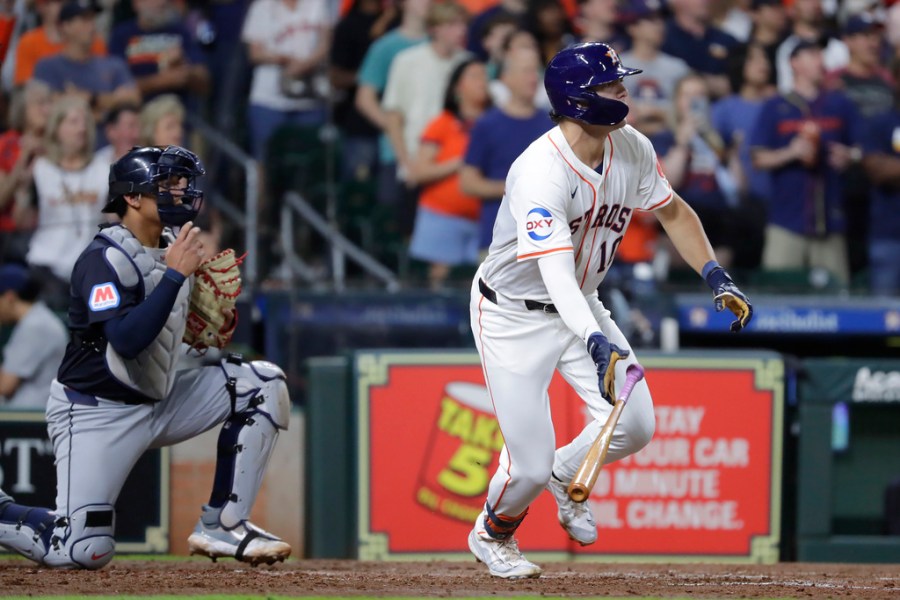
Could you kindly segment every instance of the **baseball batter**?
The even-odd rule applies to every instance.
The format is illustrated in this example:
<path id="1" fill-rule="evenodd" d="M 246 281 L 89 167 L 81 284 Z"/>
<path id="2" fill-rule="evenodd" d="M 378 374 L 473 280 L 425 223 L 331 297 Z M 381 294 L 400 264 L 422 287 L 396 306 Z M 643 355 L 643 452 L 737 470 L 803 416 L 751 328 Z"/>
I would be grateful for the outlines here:
<path id="1" fill-rule="evenodd" d="M 115 501 L 129 472 L 145 450 L 175 444 L 222 424 L 212 494 L 188 542 L 191 552 L 213 557 L 228 556 L 253 564 L 285 560 L 291 546 L 247 521 L 279 431 L 288 428 L 289 402 L 283 371 L 269 362 L 245 362 L 233 355 L 219 365 L 179 369 L 179 360 L 186 354 L 182 342 L 193 275 L 205 254 L 191 221 L 196 217 L 203 195 L 193 184 L 205 171 L 196 156 L 180 146 L 134 148 L 110 167 L 110 197 L 104 211 L 118 213 L 122 223 L 103 228 L 76 261 L 72 277 L 69 317 L 72 338 L 51 389 L 46 414 L 57 467 L 56 510 L 20 506 L 0 489 L 0 544 L 44 566 L 95 569 L 106 565 L 114 556 Z M 177 239 L 168 227 L 181 227 Z"/>
<path id="2" fill-rule="evenodd" d="M 699 219 L 667 182 L 649 140 L 624 122 L 628 111 L 623 78 L 641 71 L 623 67 L 614 49 L 603 43 L 583 43 L 562 50 L 548 64 L 544 82 L 558 126 L 532 143 L 510 168 L 488 256 L 478 269 L 471 292 L 471 323 L 486 382 L 505 441 L 498 469 L 490 483 L 486 504 L 467 540 L 471 551 L 495 576 L 507 578 L 538 577 L 542 569 L 522 556 L 514 537 L 531 504 L 546 486 L 557 500 L 559 521 L 571 538 L 585 545 L 597 541 L 597 530 L 587 502 L 578 505 L 569 499 L 565 490 L 610 412 L 616 391 L 613 377 L 623 382 L 625 369 L 636 360 L 627 341 L 597 296 L 597 291 L 636 210 L 653 211 L 685 260 L 701 274 L 713 290 L 717 310 L 727 307 L 738 317 L 731 329 L 740 330 L 752 318 L 751 304 L 717 263 Z M 651 396 L 645 380 L 635 388 L 611 441 L 607 463 L 641 450 L 651 440 L 655 424 Z M 557 449 L 549 405 L 548 387 L 556 369 L 586 403 L 594 419 L 570 444 Z"/>

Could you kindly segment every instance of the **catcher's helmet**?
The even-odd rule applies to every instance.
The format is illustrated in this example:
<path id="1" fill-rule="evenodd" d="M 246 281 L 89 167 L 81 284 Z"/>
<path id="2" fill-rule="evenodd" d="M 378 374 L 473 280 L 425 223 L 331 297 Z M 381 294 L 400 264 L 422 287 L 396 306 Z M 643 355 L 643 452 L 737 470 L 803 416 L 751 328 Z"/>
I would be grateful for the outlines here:
<path id="1" fill-rule="evenodd" d="M 642 69 L 632 69 L 622 66 L 616 51 L 607 44 L 598 42 L 589 42 L 573 45 L 562 50 L 553 57 L 546 68 L 544 82 L 553 110 L 557 115 L 581 121 L 593 125 L 614 125 L 622 121 L 630 110 L 625 103 L 614 99 L 600 97 L 591 87 L 622 80 L 626 76 L 642 73 Z"/>
<path id="2" fill-rule="evenodd" d="M 172 226 L 180 226 L 196 217 L 202 205 L 203 192 L 194 187 L 196 178 L 205 174 L 205 170 L 199 158 L 193 153 L 179 146 L 168 146 L 164 148 L 154 147 L 135 147 L 110 166 L 109 178 L 109 198 L 102 212 L 115 212 L 124 195 L 143 194 L 156 198 L 159 217 L 164 224 Z M 179 190 L 180 194 L 174 195 L 165 189 L 165 183 L 172 177 L 187 179 L 187 186 Z M 176 198 L 181 201 L 176 205 Z"/>

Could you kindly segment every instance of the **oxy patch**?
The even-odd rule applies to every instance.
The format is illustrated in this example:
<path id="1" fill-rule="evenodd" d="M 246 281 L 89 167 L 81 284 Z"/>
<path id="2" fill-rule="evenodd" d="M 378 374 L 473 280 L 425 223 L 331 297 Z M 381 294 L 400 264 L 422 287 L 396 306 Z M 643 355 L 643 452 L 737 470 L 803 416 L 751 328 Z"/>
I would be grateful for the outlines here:
<path id="1" fill-rule="evenodd" d="M 532 240 L 541 241 L 550 237 L 552 230 L 553 219 L 549 211 L 541 207 L 537 207 L 532 209 L 527 213 L 525 225 L 528 235 Z"/>

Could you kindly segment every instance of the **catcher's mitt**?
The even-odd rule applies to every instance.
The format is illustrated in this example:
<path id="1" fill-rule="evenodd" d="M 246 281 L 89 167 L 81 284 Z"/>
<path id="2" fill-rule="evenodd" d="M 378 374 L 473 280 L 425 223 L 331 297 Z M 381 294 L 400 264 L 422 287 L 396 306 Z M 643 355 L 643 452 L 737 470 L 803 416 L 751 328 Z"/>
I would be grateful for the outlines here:
<path id="1" fill-rule="evenodd" d="M 224 348 L 230 341 L 237 322 L 237 314 L 234 309 L 242 284 L 239 267 L 245 255 L 238 257 L 232 249 L 227 249 L 201 263 L 195 273 L 195 281 L 190 300 L 186 326 L 183 341 L 196 349 L 205 349 L 209 347 Z M 225 321 L 233 314 L 229 324 Z M 230 316 L 223 312 L 230 309 Z"/>

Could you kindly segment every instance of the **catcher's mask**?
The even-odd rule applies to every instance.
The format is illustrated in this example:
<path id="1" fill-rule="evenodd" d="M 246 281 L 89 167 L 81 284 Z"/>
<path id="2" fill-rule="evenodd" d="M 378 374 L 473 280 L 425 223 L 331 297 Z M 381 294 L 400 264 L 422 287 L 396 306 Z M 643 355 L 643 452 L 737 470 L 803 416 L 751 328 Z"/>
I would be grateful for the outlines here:
<path id="1" fill-rule="evenodd" d="M 199 158 L 193 153 L 179 146 L 168 146 L 164 148 L 154 147 L 135 147 L 110 166 L 109 183 L 109 199 L 102 212 L 116 212 L 117 201 L 125 195 L 143 194 L 156 198 L 160 222 L 170 226 L 181 226 L 197 217 L 202 205 L 203 192 L 195 187 L 196 178 L 205 174 L 205 170 Z M 186 180 L 186 187 L 180 187 L 182 178 Z"/>

